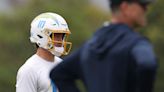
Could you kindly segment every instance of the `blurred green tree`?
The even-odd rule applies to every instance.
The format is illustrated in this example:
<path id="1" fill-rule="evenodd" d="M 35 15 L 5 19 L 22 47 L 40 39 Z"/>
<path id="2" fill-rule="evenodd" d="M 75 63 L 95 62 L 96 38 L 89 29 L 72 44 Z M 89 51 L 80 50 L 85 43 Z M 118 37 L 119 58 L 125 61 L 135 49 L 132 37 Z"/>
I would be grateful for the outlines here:
<path id="1" fill-rule="evenodd" d="M 164 28 L 164 14 L 163 10 L 164 6 L 163 5 L 164 1 L 162 0 L 157 0 L 157 1 L 151 8 L 150 6 L 150 10 L 148 14 L 149 26 L 147 27 L 145 32 L 144 33 L 152 42 L 154 46 L 156 52 L 159 65 L 158 71 L 157 74 L 157 79 L 155 85 L 155 92 L 163 92 L 164 90 L 164 86 L 163 88 L 164 82 L 164 61 L 163 63 L 164 59 L 164 35 L 163 37 L 164 31 L 163 32 Z"/>

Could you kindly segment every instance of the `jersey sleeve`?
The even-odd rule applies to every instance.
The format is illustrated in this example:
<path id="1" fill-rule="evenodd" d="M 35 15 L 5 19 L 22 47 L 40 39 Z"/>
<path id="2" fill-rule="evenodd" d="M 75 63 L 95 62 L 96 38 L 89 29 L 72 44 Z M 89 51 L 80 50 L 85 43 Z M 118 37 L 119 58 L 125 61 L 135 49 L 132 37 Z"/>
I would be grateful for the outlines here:
<path id="1" fill-rule="evenodd" d="M 16 92 L 37 92 L 37 79 L 36 81 L 37 77 L 36 79 L 36 74 L 32 69 L 32 68 L 27 67 L 29 68 L 21 67 L 18 72 L 17 75 L 16 88 Z"/>
<path id="2" fill-rule="evenodd" d="M 144 40 L 139 42 L 136 44 L 137 45 L 133 47 L 132 52 L 131 52 L 136 64 L 136 73 L 137 85 L 136 87 L 137 91 L 135 92 L 153 92 L 153 88 L 156 75 L 157 67 L 157 60 L 155 55 L 153 49 L 152 45 L 147 41 Z"/>

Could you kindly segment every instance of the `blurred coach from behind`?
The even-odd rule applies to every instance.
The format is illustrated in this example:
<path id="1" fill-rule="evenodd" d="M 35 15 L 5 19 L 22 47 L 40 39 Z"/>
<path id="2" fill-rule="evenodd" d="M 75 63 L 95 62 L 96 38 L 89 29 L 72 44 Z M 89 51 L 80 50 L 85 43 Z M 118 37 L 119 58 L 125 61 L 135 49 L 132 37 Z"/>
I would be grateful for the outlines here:
<path id="1" fill-rule="evenodd" d="M 146 26 L 147 22 L 145 17 L 149 5 L 155 1 L 153 0 L 109 0 L 112 16 L 111 23 L 102 27 L 94 34 L 92 38 L 88 41 L 80 48 L 69 56 L 65 58 L 63 62 L 61 63 L 51 71 L 50 76 L 57 86 L 60 92 L 79 92 L 79 91 L 75 84 L 75 80 L 80 79 L 83 81 L 86 86 L 88 92 L 153 92 L 154 85 L 156 74 L 157 68 L 157 64 L 156 57 L 154 53 L 153 48 L 149 40 L 142 36 L 137 32 L 136 28 Z"/>

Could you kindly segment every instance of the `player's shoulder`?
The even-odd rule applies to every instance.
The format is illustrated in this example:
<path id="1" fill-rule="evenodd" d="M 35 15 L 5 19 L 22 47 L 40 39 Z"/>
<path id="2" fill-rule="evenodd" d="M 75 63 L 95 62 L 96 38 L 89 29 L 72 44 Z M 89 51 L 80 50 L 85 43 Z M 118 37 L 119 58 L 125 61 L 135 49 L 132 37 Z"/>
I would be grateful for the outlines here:
<path id="1" fill-rule="evenodd" d="M 38 76 L 38 74 L 36 68 L 35 68 L 29 63 L 32 62 L 30 58 L 19 68 L 18 72 L 17 70 L 16 82 L 17 80 L 16 87 L 19 88 L 22 86 L 27 85 L 31 85 L 29 84 L 34 82 L 36 82 L 32 80 L 37 80 Z"/>
<path id="2" fill-rule="evenodd" d="M 35 60 L 36 58 L 34 54 L 33 56 L 32 56 L 28 59 L 26 61 L 19 69 L 17 73 L 19 74 L 28 73 L 35 73 L 36 70 L 35 67 L 37 64 L 34 63 L 36 63 Z"/>
<path id="3" fill-rule="evenodd" d="M 59 57 L 55 56 L 54 59 L 55 60 L 54 64 L 55 62 L 54 66 L 55 66 L 62 62 L 63 60 Z"/>
<path id="4" fill-rule="evenodd" d="M 62 59 L 56 56 L 55 57 L 55 61 L 59 63 L 63 61 Z"/>
<path id="5" fill-rule="evenodd" d="M 19 69 L 17 73 L 18 75 L 22 74 L 20 75 L 25 74 L 30 74 L 34 73 L 35 75 L 35 70 L 32 66 L 25 64 L 23 65 L 19 68 Z"/>
<path id="6" fill-rule="evenodd" d="M 23 65 L 23 66 L 20 67 L 17 73 L 17 78 L 16 76 L 17 80 L 18 81 L 24 80 L 28 81 L 32 79 L 36 79 L 37 77 L 37 73 L 32 67 Z M 18 84 L 17 83 L 17 85 L 18 85 Z"/>

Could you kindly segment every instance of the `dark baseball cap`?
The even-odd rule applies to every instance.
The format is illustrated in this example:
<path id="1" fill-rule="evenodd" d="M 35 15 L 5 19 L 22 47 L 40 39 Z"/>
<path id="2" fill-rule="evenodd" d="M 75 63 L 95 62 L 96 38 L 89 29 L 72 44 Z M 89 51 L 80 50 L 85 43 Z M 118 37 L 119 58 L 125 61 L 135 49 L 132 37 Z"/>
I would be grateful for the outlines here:
<path id="1" fill-rule="evenodd" d="M 110 4 L 110 7 L 112 5 L 113 6 L 117 6 L 121 4 L 123 2 L 136 2 L 142 4 L 150 4 L 156 1 L 157 0 L 109 0 Z"/>

